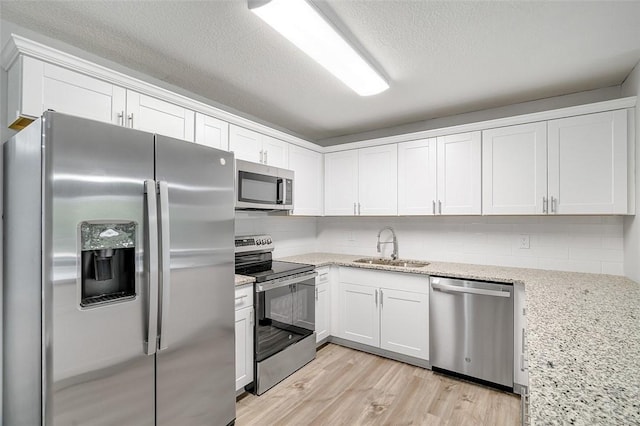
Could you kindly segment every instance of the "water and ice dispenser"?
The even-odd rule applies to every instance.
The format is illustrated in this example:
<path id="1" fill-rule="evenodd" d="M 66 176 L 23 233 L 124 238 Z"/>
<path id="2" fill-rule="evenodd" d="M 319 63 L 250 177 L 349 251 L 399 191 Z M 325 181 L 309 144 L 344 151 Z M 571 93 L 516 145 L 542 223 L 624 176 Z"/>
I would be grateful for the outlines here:
<path id="1" fill-rule="evenodd" d="M 114 223 L 83 222 L 80 227 L 81 239 L 81 299 L 80 303 L 82 307 L 91 307 L 135 298 L 135 274 L 136 226 L 135 222 Z"/>

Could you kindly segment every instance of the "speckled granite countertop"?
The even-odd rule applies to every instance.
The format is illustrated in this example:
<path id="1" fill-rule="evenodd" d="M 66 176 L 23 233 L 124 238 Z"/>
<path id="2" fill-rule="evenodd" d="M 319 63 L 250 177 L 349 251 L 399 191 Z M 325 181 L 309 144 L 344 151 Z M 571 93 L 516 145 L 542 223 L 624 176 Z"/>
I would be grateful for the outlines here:
<path id="1" fill-rule="evenodd" d="M 255 278 L 253 277 L 242 275 L 236 274 L 235 277 L 235 286 L 240 286 L 248 284 L 255 282 Z"/>
<path id="2" fill-rule="evenodd" d="M 524 282 L 527 304 L 530 405 L 529 411 L 531 424 L 540 425 L 614 425 L 640 424 L 640 285 L 624 277 L 606 275 L 439 262 L 433 262 L 423 268 L 403 268 L 353 263 L 359 256 L 324 253 L 313 253 L 281 259 L 288 261 L 313 264 L 317 266 L 336 265 L 393 271 L 507 282 Z"/>

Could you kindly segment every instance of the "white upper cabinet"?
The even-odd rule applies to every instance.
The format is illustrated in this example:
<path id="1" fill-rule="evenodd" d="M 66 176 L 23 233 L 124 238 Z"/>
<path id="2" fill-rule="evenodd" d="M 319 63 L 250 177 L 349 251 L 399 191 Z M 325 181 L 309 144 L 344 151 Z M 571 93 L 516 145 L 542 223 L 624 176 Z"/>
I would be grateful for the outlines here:
<path id="1" fill-rule="evenodd" d="M 136 129 L 156 133 L 162 135 L 193 142 L 194 141 L 195 119 L 195 112 L 185 108 L 165 101 L 129 90 L 127 90 L 126 115 L 126 119 L 125 126 Z"/>
<path id="2" fill-rule="evenodd" d="M 8 121 L 9 126 L 18 130 L 40 116 L 45 111 L 49 109 L 68 114 L 109 123 L 119 124 L 122 119 L 119 115 L 125 108 L 126 89 L 82 74 L 26 56 L 20 56 L 8 71 L 8 91 L 7 95 Z"/>
<path id="3" fill-rule="evenodd" d="M 334 215 L 338 216 L 353 215 L 357 215 L 358 177 L 358 150 L 350 150 L 325 154 L 325 200 L 324 204 L 325 210 L 325 215 Z"/>
<path id="4" fill-rule="evenodd" d="M 428 215 L 435 214 L 437 167 L 437 145 L 436 138 L 432 138 L 401 143 L 398 145 L 398 215 Z"/>
<path id="5" fill-rule="evenodd" d="M 257 132 L 234 125 L 230 125 L 229 134 L 229 150 L 234 152 L 237 159 L 260 163 L 283 168 L 288 168 L 288 156 L 289 144 L 269 136 L 263 135 Z"/>
<path id="6" fill-rule="evenodd" d="M 544 214 L 547 204 L 547 127 L 546 122 L 530 123 L 488 130 L 482 132 L 483 214 L 495 215 L 506 214 Z"/>
<path id="7" fill-rule="evenodd" d="M 190 141 L 194 141 L 194 112 L 183 107 L 108 83 L 104 81 L 26 56 L 18 59 L 8 72 L 10 91 L 8 95 L 9 111 L 8 115 L 9 123 L 13 123 L 21 117 L 36 118 L 49 109 L 68 114 L 109 123 L 120 125 Z"/>
<path id="8" fill-rule="evenodd" d="M 397 145 L 392 144 L 354 150 L 344 151 L 325 154 L 325 215 L 397 215 Z"/>
<path id="9" fill-rule="evenodd" d="M 292 214 L 298 215 L 321 216 L 323 211 L 323 155 L 308 149 L 302 148 L 295 145 L 289 145 L 289 163 L 288 168 L 294 171 L 294 194 L 293 198 L 294 208 Z"/>
<path id="10" fill-rule="evenodd" d="M 229 132 L 229 125 L 227 122 L 199 113 L 195 113 L 195 142 L 199 144 L 204 145 L 223 150 L 228 150 Z"/>
<path id="11" fill-rule="evenodd" d="M 236 159 L 239 159 L 253 162 L 262 163 L 263 154 L 262 147 L 262 136 L 260 133 L 234 125 L 230 125 L 229 130 L 229 150 L 235 153 Z"/>
<path id="12" fill-rule="evenodd" d="M 398 144 L 398 215 L 468 215 L 481 213 L 481 132 L 473 132 L 406 142 Z"/>
<path id="13" fill-rule="evenodd" d="M 437 182 L 437 214 L 458 215 L 481 215 L 481 131 L 460 134 L 450 135 L 437 138 L 438 173 Z"/>
<path id="14" fill-rule="evenodd" d="M 488 130 L 483 132 L 483 214 L 627 214 L 629 209 L 627 201 L 627 110 L 619 110 Z"/>
<path id="15" fill-rule="evenodd" d="M 263 163 L 273 166 L 283 168 L 287 168 L 288 166 L 289 144 L 285 142 L 269 136 L 263 136 L 263 142 L 262 146 L 263 152 Z"/>
<path id="16" fill-rule="evenodd" d="M 627 195 L 627 110 L 619 110 L 548 121 L 548 180 L 549 212 L 553 214 L 628 214 Z"/>
<path id="17" fill-rule="evenodd" d="M 358 215 L 397 215 L 397 144 L 366 148 L 358 150 Z"/>

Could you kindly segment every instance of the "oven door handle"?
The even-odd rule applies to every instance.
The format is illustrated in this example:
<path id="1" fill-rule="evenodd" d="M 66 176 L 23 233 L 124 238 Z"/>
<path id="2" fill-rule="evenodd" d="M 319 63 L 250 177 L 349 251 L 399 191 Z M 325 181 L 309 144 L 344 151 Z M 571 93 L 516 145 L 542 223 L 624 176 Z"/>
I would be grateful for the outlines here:
<path id="1" fill-rule="evenodd" d="M 317 271 L 301 275 L 297 275 L 289 279 L 282 279 L 276 280 L 272 282 L 256 283 L 255 288 L 256 293 L 258 293 L 290 285 L 309 280 L 314 278 L 318 275 Z"/>

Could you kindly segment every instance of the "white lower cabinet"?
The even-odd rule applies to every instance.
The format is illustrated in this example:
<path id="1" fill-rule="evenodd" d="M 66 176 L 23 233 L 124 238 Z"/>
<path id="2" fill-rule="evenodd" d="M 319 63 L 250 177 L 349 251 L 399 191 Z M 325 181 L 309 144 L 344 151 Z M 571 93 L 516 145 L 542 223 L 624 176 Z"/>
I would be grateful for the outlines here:
<path id="1" fill-rule="evenodd" d="M 526 307 L 525 290 L 522 284 L 516 283 L 514 286 L 514 384 L 524 386 L 528 386 L 528 366 L 527 343 L 527 326 Z"/>
<path id="2" fill-rule="evenodd" d="M 235 301 L 235 355 L 236 377 L 236 391 L 242 390 L 244 386 L 250 384 L 254 378 L 254 315 L 253 300 L 253 284 L 236 288 Z"/>
<path id="3" fill-rule="evenodd" d="M 428 342 L 428 277 L 424 275 L 365 270 L 356 268 L 340 267 L 339 272 L 338 292 L 339 318 L 337 325 L 338 337 L 355 342 L 417 358 L 427 360 L 429 351 Z"/>
<path id="4" fill-rule="evenodd" d="M 316 299 L 315 310 L 315 320 L 316 342 L 319 344 L 324 342 L 331 334 L 331 308 L 330 295 L 331 287 L 330 272 L 331 270 L 329 266 L 315 269 L 318 274 L 316 278 L 315 301 Z"/>
<path id="5" fill-rule="evenodd" d="M 428 359 L 428 294 L 389 289 L 380 289 L 380 348 L 422 359 Z"/>

